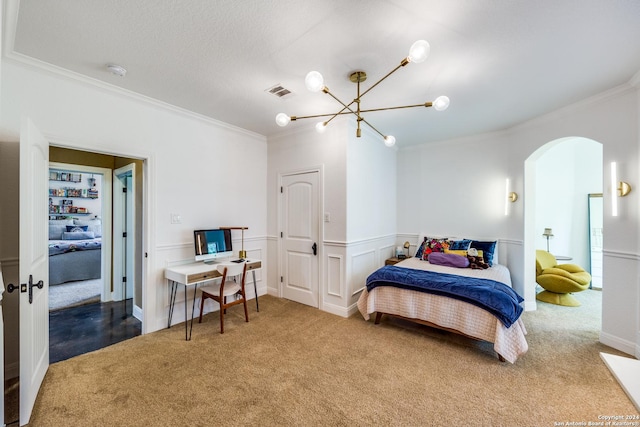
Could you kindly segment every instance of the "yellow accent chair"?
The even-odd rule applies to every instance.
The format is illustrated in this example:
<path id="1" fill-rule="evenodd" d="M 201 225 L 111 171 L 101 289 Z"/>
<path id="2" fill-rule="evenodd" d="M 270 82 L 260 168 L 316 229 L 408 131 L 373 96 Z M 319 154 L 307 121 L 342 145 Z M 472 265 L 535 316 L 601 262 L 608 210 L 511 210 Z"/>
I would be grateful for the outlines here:
<path id="1" fill-rule="evenodd" d="M 557 264 L 556 258 L 549 252 L 542 250 L 536 250 L 536 282 L 546 290 L 537 294 L 536 299 L 545 302 L 559 305 L 575 307 L 582 305 L 571 293 L 579 292 L 588 289 L 591 279 L 591 275 L 580 266 L 573 264 Z"/>

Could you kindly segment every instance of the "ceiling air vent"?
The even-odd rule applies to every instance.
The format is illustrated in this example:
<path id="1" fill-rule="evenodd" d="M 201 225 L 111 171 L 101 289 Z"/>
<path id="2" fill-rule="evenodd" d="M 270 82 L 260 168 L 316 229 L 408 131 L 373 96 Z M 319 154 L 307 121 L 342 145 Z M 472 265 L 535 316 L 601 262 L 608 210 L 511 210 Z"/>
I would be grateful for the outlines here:
<path id="1" fill-rule="evenodd" d="M 282 98 L 292 94 L 292 92 L 279 84 L 276 85 L 268 89 L 265 91 L 279 98 Z"/>

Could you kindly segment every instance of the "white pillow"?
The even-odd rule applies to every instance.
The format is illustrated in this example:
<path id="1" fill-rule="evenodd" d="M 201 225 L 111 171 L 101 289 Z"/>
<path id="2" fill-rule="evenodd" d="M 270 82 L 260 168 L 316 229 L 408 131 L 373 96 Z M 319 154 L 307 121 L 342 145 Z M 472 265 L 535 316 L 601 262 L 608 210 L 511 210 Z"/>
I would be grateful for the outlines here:
<path id="1" fill-rule="evenodd" d="M 74 225 L 82 226 L 86 226 L 88 227 L 87 231 L 93 232 L 96 238 L 102 236 L 102 227 L 100 219 L 89 219 L 85 220 L 81 219 L 73 219 Z"/>

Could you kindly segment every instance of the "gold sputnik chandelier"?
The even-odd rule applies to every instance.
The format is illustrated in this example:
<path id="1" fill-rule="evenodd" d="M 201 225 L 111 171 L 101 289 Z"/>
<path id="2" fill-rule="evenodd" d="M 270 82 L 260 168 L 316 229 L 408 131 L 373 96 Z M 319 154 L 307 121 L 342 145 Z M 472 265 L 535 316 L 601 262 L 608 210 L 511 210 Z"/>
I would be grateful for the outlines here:
<path id="1" fill-rule="evenodd" d="M 383 137 L 385 145 L 392 146 L 397 142 L 394 136 L 383 134 L 364 118 L 361 114 L 371 112 L 419 107 L 432 107 L 439 111 L 447 110 L 450 102 L 449 98 L 445 96 L 440 96 L 433 101 L 420 104 L 391 107 L 370 109 L 361 109 L 361 98 L 369 92 L 380 83 L 396 71 L 410 63 L 420 63 L 426 60 L 430 51 L 430 44 L 424 40 L 417 40 L 410 48 L 408 56 L 401 61 L 399 65 L 362 93 L 359 85 L 366 80 L 367 76 L 365 71 L 355 71 L 350 76 L 350 81 L 357 84 L 357 97 L 347 104 L 338 99 L 324 84 L 324 78 L 318 71 L 310 71 L 305 78 L 305 86 L 312 92 L 324 92 L 336 100 L 343 107 L 338 112 L 330 114 L 321 114 L 306 116 L 289 116 L 283 112 L 276 115 L 276 123 L 280 126 L 286 126 L 291 121 L 295 121 L 300 119 L 329 117 L 328 120 L 319 122 L 316 126 L 316 130 L 320 133 L 324 132 L 329 122 L 339 115 L 352 114 L 356 116 L 357 122 L 356 136 L 361 138 L 361 122 L 363 122 L 376 132 Z"/>

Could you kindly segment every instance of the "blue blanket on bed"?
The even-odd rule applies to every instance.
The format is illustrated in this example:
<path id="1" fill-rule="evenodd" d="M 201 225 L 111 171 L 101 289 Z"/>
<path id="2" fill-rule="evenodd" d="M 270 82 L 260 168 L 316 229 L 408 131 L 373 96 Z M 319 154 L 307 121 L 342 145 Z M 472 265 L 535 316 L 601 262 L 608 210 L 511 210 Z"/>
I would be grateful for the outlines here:
<path id="1" fill-rule="evenodd" d="M 390 286 L 440 295 L 464 301 L 479 307 L 488 311 L 498 318 L 507 328 L 517 321 L 523 310 L 520 304 L 524 299 L 507 285 L 493 280 L 462 276 L 387 265 L 377 270 L 367 278 L 366 287 L 368 291 L 378 286 Z"/>

